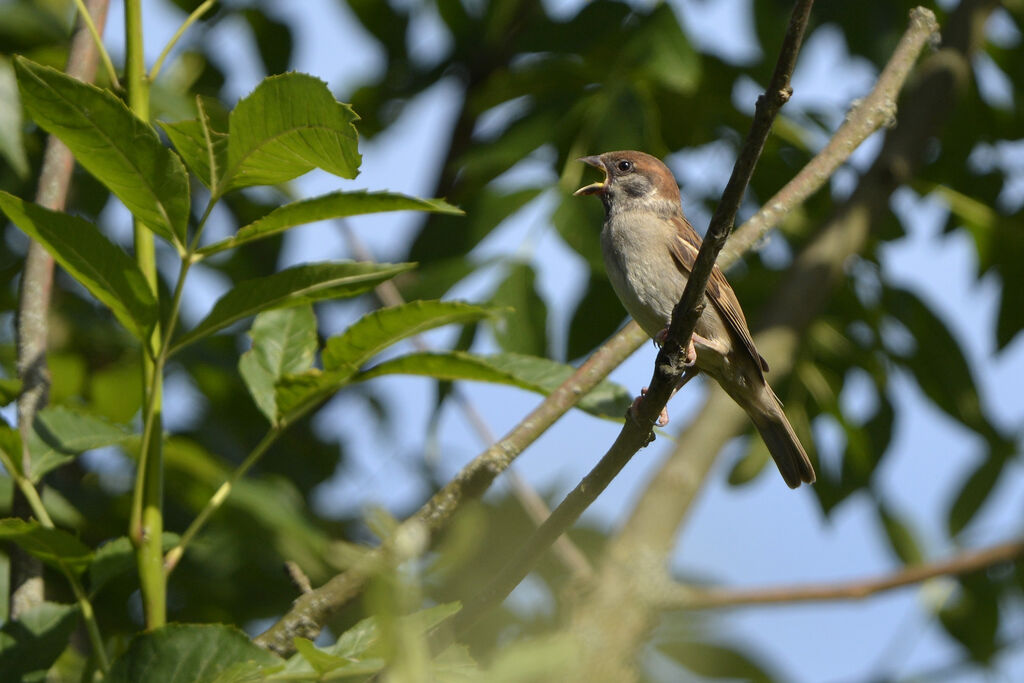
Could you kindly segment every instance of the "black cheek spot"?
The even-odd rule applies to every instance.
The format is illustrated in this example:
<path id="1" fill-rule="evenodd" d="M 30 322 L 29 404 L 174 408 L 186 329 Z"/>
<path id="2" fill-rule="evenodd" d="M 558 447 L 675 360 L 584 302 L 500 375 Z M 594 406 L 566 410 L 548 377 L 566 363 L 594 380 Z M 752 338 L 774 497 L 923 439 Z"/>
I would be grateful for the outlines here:
<path id="1" fill-rule="evenodd" d="M 647 187 L 645 183 L 625 183 L 623 189 L 628 196 L 635 198 L 644 197 L 647 193 Z"/>

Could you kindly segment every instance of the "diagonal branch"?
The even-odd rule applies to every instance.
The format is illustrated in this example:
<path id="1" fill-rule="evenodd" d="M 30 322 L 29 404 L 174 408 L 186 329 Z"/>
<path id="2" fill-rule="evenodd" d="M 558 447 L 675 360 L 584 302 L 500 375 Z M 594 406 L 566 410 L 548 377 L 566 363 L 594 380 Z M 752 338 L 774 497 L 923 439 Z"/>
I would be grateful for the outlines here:
<path id="1" fill-rule="evenodd" d="M 643 344 L 648 338 L 633 321 L 599 348 L 581 368 L 506 435 L 464 467 L 458 475 L 403 525 L 426 523 L 432 534 L 440 531 L 463 502 L 480 495 L 499 474 L 538 437 L 623 360 Z M 777 224 L 779 220 L 827 182 L 832 172 L 872 133 L 888 121 L 891 115 L 877 116 L 878 110 L 891 112 L 893 104 L 879 105 L 894 100 L 927 37 L 934 29 L 933 17 L 928 31 L 914 40 L 906 52 L 898 50 L 899 62 L 906 64 L 892 80 L 881 78 L 875 91 L 851 112 L 847 123 L 835 135 L 841 142 L 828 145 L 767 204 L 738 230 L 732 241 L 742 239 L 746 249 Z M 300 597 L 285 616 L 255 640 L 258 644 L 281 654 L 291 654 L 294 650 L 292 643 L 294 636 L 316 637 L 322 624 L 362 590 L 368 575 L 357 566 L 338 575 L 311 593 Z M 718 264 L 725 269 L 741 256 L 738 250 L 726 249 Z M 888 99 L 880 100 L 876 95 L 882 87 Z M 859 125 L 862 119 L 870 120 L 870 125 Z"/>
<path id="2" fill-rule="evenodd" d="M 595 467 L 552 513 L 548 519 L 531 537 L 517 555 L 480 594 L 468 602 L 455 618 L 455 630 L 460 631 L 474 622 L 480 614 L 505 598 L 526 575 L 556 539 L 575 522 L 639 449 L 649 443 L 655 418 L 666 403 L 682 371 L 683 346 L 677 340 L 690 338 L 703 307 L 704 291 L 718 255 L 731 229 L 739 206 L 776 115 L 792 93 L 789 83 L 814 0 L 797 0 L 773 75 L 765 94 L 759 98 L 751 129 L 740 152 L 732 174 L 713 217 L 680 301 L 675 308 L 668 338 L 659 355 L 650 389 L 638 407 L 636 419 L 627 419 L 616 441 Z"/>

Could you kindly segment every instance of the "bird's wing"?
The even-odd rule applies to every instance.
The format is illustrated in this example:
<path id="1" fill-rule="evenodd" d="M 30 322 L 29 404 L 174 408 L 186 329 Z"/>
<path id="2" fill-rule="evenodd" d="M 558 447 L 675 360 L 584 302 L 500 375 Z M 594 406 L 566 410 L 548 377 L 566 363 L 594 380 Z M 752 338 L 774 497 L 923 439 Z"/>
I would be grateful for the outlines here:
<path id="1" fill-rule="evenodd" d="M 721 316 L 729 329 L 760 368 L 762 372 L 767 372 L 769 368 L 765 360 L 757 351 L 748 328 L 742 309 L 732 288 L 719 267 L 715 265 L 708 283 L 706 294 Z M 675 228 L 674 239 L 670 240 L 670 252 L 678 268 L 688 277 L 692 270 L 702 241 L 686 218 L 682 216 L 670 218 Z"/>

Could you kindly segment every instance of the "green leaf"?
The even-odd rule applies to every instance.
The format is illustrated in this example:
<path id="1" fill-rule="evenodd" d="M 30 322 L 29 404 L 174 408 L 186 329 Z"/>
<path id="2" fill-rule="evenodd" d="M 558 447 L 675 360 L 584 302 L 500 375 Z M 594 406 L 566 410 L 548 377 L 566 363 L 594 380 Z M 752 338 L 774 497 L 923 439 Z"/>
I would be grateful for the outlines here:
<path id="1" fill-rule="evenodd" d="M 724 678 L 756 682 L 774 680 L 750 655 L 732 647 L 703 642 L 676 641 L 657 644 L 658 650 L 685 668 L 701 677 L 714 678 Z"/>
<path id="2" fill-rule="evenodd" d="M 891 546 L 901 561 L 907 565 L 914 565 L 923 563 L 925 559 L 924 555 L 917 540 L 916 535 L 909 524 L 892 511 L 887 509 L 885 505 L 879 504 L 878 513 Z"/>
<path id="3" fill-rule="evenodd" d="M 0 406 L 4 406 L 16 400 L 20 394 L 22 385 L 21 381 L 16 378 L 10 378 L 8 379 L 0 379 Z"/>
<path id="4" fill-rule="evenodd" d="M 999 592 L 998 583 L 994 582 L 983 571 L 966 575 L 960 578 L 961 590 L 954 597 L 951 604 L 944 606 L 939 613 L 939 620 L 945 630 L 965 647 L 973 660 L 982 663 L 989 663 L 1000 648 L 997 640 L 1000 618 Z"/>
<path id="5" fill-rule="evenodd" d="M 925 394 L 942 410 L 968 427 L 987 437 L 995 431 L 984 416 L 972 372 L 959 344 L 946 325 L 921 299 L 908 290 L 889 287 L 884 293 L 882 305 L 885 311 L 908 329 L 915 339 L 918 348 L 905 360 Z"/>
<path id="6" fill-rule="evenodd" d="M 472 380 L 505 384 L 548 395 L 574 372 L 575 368 L 544 358 L 514 354 L 483 356 L 462 352 L 414 353 L 384 362 L 354 376 L 352 381 L 363 381 L 383 375 L 394 374 L 424 375 L 447 380 Z M 579 401 L 575 406 L 597 417 L 621 420 L 632 402 L 632 397 L 626 389 L 605 379 Z"/>
<path id="7" fill-rule="evenodd" d="M 547 306 L 536 290 L 534 269 L 527 263 L 515 263 L 510 266 L 506 279 L 499 285 L 492 298 L 493 304 L 514 309 L 497 327 L 495 335 L 498 342 L 505 351 L 541 356 L 547 355 Z"/>
<path id="8" fill-rule="evenodd" d="M 226 114 L 220 122 L 221 107 L 219 101 L 197 95 L 198 118 L 174 123 L 158 122 L 190 169 L 216 197 L 218 179 L 226 168 L 228 140 Z"/>
<path id="9" fill-rule="evenodd" d="M 201 248 L 198 253 L 205 255 L 213 254 L 245 244 L 252 241 L 272 236 L 296 226 L 329 219 L 380 212 L 413 210 L 456 215 L 462 215 L 462 211 L 440 199 L 422 199 L 395 193 L 358 191 L 354 192 L 337 192 L 284 205 L 272 211 L 265 216 L 243 227 L 232 237 Z"/>
<path id="10" fill-rule="evenodd" d="M 106 679 L 107 683 L 133 683 L 140 680 L 149 683 L 213 683 L 224 672 L 237 665 L 251 662 L 261 666 L 271 667 L 283 663 L 278 657 L 257 646 L 239 629 L 225 625 L 171 624 L 154 631 L 141 634 L 132 640 L 126 652 L 114 662 Z"/>
<path id="11" fill-rule="evenodd" d="M 3 463 L 5 467 L 10 467 L 20 474 L 25 474 L 21 470 L 22 468 L 23 448 L 19 430 L 8 425 L 4 419 L 0 416 L 0 452 L 3 456 Z"/>
<path id="12" fill-rule="evenodd" d="M 336 101 L 325 83 L 315 77 L 297 72 L 268 77 L 248 96 L 240 101 L 230 116 L 227 170 L 220 186 L 221 193 L 233 189 L 257 185 L 273 185 L 293 179 L 315 168 L 319 168 L 344 178 L 355 178 L 361 159 L 357 150 L 358 140 L 354 123 L 358 118 L 349 106 Z"/>
<path id="13" fill-rule="evenodd" d="M 45 563 L 58 568 L 66 568 L 79 574 L 87 568 L 92 559 L 92 551 L 76 537 L 63 530 L 44 527 L 34 520 L 28 521 L 16 518 L 0 519 L 0 539 L 13 542 L 27 552 L 41 560 Z"/>
<path id="14" fill-rule="evenodd" d="M 94 595 L 110 582 L 132 572 L 136 567 L 135 549 L 130 540 L 126 535 L 107 542 L 96 549 L 91 563 L 88 569 L 89 587 L 90 593 Z M 180 538 L 178 534 L 166 532 L 162 536 L 162 548 L 165 553 L 176 545 Z M 133 582 L 138 580 L 132 577 Z"/>
<path id="15" fill-rule="evenodd" d="M 29 441 L 29 448 L 32 455 L 32 471 L 28 473 L 33 481 L 39 481 L 44 474 L 69 461 L 84 451 L 112 445 L 128 445 L 138 441 L 139 436 L 127 428 L 110 422 L 102 418 L 65 406 L 57 405 L 48 407 L 38 413 L 34 425 L 34 431 Z"/>
<path id="16" fill-rule="evenodd" d="M 172 353 L 188 344 L 218 331 L 240 320 L 266 310 L 296 306 L 327 299 L 352 297 L 362 293 L 399 273 L 413 268 L 415 264 L 384 264 L 345 262 L 327 262 L 293 267 L 271 275 L 242 282 L 219 299 L 208 316 L 192 330 L 178 339 L 171 349 Z"/>
<path id="17" fill-rule="evenodd" d="M 265 312 L 256 316 L 249 334 L 253 341 L 253 347 L 243 354 L 239 362 L 241 375 L 256 404 L 272 423 L 277 423 L 277 409 L 274 397 L 274 383 L 285 374 L 301 373 L 311 367 L 318 344 L 315 315 L 311 305 Z"/>
<path id="18" fill-rule="evenodd" d="M 29 166 L 22 133 L 23 127 L 21 102 L 18 94 L 16 78 L 10 60 L 0 56 L 0 152 L 19 178 L 25 179 L 29 173 Z"/>
<path id="19" fill-rule="evenodd" d="M 15 63 L 22 98 L 29 115 L 44 129 L 57 137 L 70 148 L 77 161 L 114 193 L 132 213 L 157 234 L 183 249 L 186 242 L 190 200 L 187 174 L 179 157 L 162 144 L 155 132 L 147 123 L 140 120 L 113 94 L 70 77 L 54 69 L 17 57 Z"/>
<path id="20" fill-rule="evenodd" d="M 121 249 L 109 241 L 95 225 L 75 216 L 46 209 L 38 205 L 26 202 L 5 192 L 0 192 L 0 209 L 24 232 L 43 246 L 65 270 L 113 312 L 122 325 L 144 343 L 149 343 L 149 336 L 158 315 L 157 304 L 145 278 L 133 260 Z"/>
<path id="21" fill-rule="evenodd" d="M 957 495 L 950 509 L 948 520 L 948 528 L 951 536 L 956 536 L 965 528 L 988 498 L 998 480 L 1006 461 L 1000 457 L 988 457 L 978 466 L 966 481 Z"/>
<path id="22" fill-rule="evenodd" d="M 46 673 L 68 645 L 70 637 L 77 623 L 78 611 L 77 606 L 44 602 L 28 609 L 15 620 L 9 620 L 0 627 L 0 680 L 13 681 L 45 680 Z"/>
<path id="23" fill-rule="evenodd" d="M 323 354 L 323 364 L 326 371 L 345 369 L 356 370 L 379 352 L 405 338 L 448 324 L 473 322 L 495 314 L 495 309 L 476 306 L 461 302 L 415 301 L 398 306 L 382 309 L 366 315 L 341 334 L 328 339 Z"/>

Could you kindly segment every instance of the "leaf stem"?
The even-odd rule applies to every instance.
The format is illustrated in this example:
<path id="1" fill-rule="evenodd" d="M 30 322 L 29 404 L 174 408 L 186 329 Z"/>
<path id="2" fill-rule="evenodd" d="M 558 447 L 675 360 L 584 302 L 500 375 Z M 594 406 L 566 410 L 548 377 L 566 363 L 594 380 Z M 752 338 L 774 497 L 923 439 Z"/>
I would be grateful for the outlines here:
<path id="1" fill-rule="evenodd" d="M 265 453 L 288 426 L 283 424 L 271 428 L 245 459 L 220 486 L 182 535 L 177 545 L 168 551 L 164 559 L 164 571 L 167 576 L 175 569 L 184 552 L 195 536 L 205 525 L 211 515 L 221 507 L 231 493 L 234 486 Z"/>
<path id="2" fill-rule="evenodd" d="M 109 670 L 109 661 L 92 605 L 75 572 L 60 561 L 59 567 L 71 586 L 82 614 L 90 641 L 97 658 L 98 665 L 104 674 Z M 6 452 L 0 448 L 0 463 L 22 492 L 38 522 L 45 528 L 54 529 L 55 525 L 31 480 L 15 464 Z"/>
<path id="3" fill-rule="evenodd" d="M 211 8 L 216 2 L 216 0 L 206 0 L 190 14 L 168 42 L 157 59 L 150 72 L 149 77 L 151 81 L 155 81 L 162 67 L 163 63 L 175 45 L 189 27 Z"/>
<path id="4" fill-rule="evenodd" d="M 96 46 L 99 55 L 113 87 L 117 90 L 123 89 L 109 54 L 106 50 L 98 30 L 83 0 L 74 0 L 77 9 L 87 27 L 90 34 Z"/>

